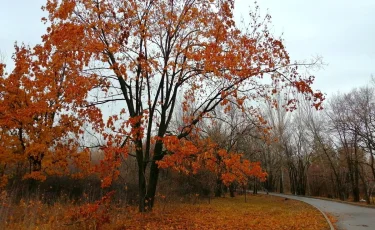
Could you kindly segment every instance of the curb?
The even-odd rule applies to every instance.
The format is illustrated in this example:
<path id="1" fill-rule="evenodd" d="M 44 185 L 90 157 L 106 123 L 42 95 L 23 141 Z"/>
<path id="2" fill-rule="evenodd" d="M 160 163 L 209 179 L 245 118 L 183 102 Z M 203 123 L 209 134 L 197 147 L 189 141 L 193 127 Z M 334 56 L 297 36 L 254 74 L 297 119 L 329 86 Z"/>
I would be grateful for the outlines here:
<path id="1" fill-rule="evenodd" d="M 330 228 L 330 230 L 335 230 L 334 226 L 333 225 L 326 214 L 319 208 L 316 206 L 306 202 L 302 200 L 298 200 L 293 198 L 294 197 L 289 198 L 288 196 L 288 199 L 291 199 L 302 202 L 311 206 L 318 210 L 324 217 L 326 220 Z M 284 197 L 282 196 L 275 195 L 271 193 L 267 194 L 270 195 L 280 197 Z"/>
<path id="2" fill-rule="evenodd" d="M 313 205 L 301 200 L 297 200 L 300 201 L 301 201 L 313 207 L 318 210 L 319 210 L 326 220 L 329 225 L 330 229 L 331 230 L 335 230 L 335 229 L 332 223 L 329 219 L 327 215 L 319 208 L 317 206 Z"/>

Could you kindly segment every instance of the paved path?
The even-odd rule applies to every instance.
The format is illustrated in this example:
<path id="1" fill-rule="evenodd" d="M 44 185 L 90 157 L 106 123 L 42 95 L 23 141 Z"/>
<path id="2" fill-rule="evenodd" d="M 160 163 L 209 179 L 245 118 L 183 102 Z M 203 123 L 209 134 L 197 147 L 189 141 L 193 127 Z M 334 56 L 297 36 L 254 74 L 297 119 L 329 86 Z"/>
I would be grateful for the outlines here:
<path id="1" fill-rule="evenodd" d="M 292 199 L 303 201 L 319 208 L 324 212 L 332 214 L 338 220 L 336 226 L 341 230 L 375 230 L 375 209 L 363 207 L 342 203 L 331 201 L 317 199 L 297 196 L 280 194 L 276 193 L 270 193 L 270 195 L 280 196 Z"/>

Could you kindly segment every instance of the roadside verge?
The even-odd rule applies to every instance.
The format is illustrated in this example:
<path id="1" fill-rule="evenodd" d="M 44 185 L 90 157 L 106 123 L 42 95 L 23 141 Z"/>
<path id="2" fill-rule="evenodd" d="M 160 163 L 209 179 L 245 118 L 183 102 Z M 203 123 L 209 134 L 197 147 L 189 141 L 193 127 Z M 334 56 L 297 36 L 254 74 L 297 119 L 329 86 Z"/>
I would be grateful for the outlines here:
<path id="1" fill-rule="evenodd" d="M 282 197 L 295 200 L 300 201 L 309 205 L 315 208 L 316 209 L 323 215 L 327 222 L 330 228 L 330 230 L 335 230 L 335 229 L 332 223 L 329 219 L 327 215 L 318 207 L 314 205 L 309 203 L 302 200 L 294 199 L 292 195 L 288 196 L 282 194 L 268 193 L 268 195 L 276 196 L 281 197 Z M 259 192 L 257 193 L 265 194 L 267 193 Z"/>

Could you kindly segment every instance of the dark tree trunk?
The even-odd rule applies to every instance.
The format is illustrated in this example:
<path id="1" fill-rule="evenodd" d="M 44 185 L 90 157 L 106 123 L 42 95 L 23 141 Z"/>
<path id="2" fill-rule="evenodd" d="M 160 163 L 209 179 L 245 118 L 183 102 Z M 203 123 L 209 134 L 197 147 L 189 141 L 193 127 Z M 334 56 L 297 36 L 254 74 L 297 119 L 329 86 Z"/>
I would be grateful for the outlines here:
<path id="1" fill-rule="evenodd" d="M 362 170 L 362 173 L 361 171 L 359 175 L 361 180 L 361 181 L 363 185 L 364 192 L 365 198 L 367 204 L 370 204 L 370 195 L 372 195 L 368 193 L 368 186 L 364 177 L 363 172 L 363 168 L 361 166 Z"/>
<path id="2" fill-rule="evenodd" d="M 235 192 L 234 194 L 235 187 L 233 183 L 232 182 L 229 186 L 230 197 L 235 197 Z"/>
<path id="3" fill-rule="evenodd" d="M 144 212 L 148 210 L 146 210 L 146 206 L 145 204 L 147 203 L 146 198 L 146 185 L 145 170 L 145 166 L 143 160 L 143 153 L 142 149 L 137 149 L 136 152 L 137 158 L 138 170 L 139 196 L 139 212 Z"/>
<path id="4" fill-rule="evenodd" d="M 150 169 L 149 182 L 146 196 L 146 200 L 148 209 L 148 211 L 151 211 L 154 205 L 156 191 L 159 174 L 159 170 L 158 165 L 154 162 L 152 162 L 151 165 Z"/>
<path id="5" fill-rule="evenodd" d="M 222 181 L 219 177 L 216 181 L 215 193 L 215 197 L 221 197 L 222 195 Z"/>
<path id="6" fill-rule="evenodd" d="M 245 200 L 245 204 L 247 201 L 247 192 L 246 187 L 243 183 L 242 187 L 244 195 Z"/>
<path id="7" fill-rule="evenodd" d="M 347 164 L 349 171 L 349 175 L 351 187 L 352 188 L 351 190 L 354 202 L 359 202 L 360 198 L 359 189 L 359 172 L 357 156 L 357 149 L 355 145 L 354 148 L 354 154 L 350 152 L 350 148 L 349 147 L 345 147 L 347 148 L 346 153 L 347 160 Z"/>
<path id="8" fill-rule="evenodd" d="M 280 191 L 278 192 L 283 193 L 284 193 L 283 184 L 283 174 L 281 171 L 280 182 L 279 180 Z"/>
<path id="9" fill-rule="evenodd" d="M 157 164 L 157 161 L 161 160 L 163 157 L 163 153 L 162 149 L 163 147 L 162 142 L 157 142 L 155 146 L 153 159 L 151 163 L 150 171 L 146 197 L 145 200 L 147 207 L 147 211 L 151 211 L 154 205 L 157 186 L 159 175 L 160 170 Z"/>
<path id="10" fill-rule="evenodd" d="M 357 146 L 354 147 L 355 158 L 354 165 L 354 179 L 353 196 L 354 202 L 359 202 L 360 198 L 359 183 L 359 169 L 358 154 L 357 150 L 358 150 Z M 355 140 L 357 141 L 357 136 L 355 136 Z"/>
<path id="11" fill-rule="evenodd" d="M 139 190 L 139 212 L 145 212 L 146 210 L 146 205 L 145 207 L 146 201 L 146 188 L 145 177 L 144 172 L 142 167 L 138 167 L 138 172 Z"/>
<path id="12" fill-rule="evenodd" d="M 290 188 L 290 192 L 294 195 L 296 194 L 297 188 L 296 189 L 297 184 L 296 171 L 295 166 L 294 168 L 293 163 L 288 163 L 290 164 L 289 168 L 289 172 L 288 175 L 289 173 Z"/>
<path id="13" fill-rule="evenodd" d="M 267 180 L 264 182 L 264 186 L 267 191 L 272 192 L 274 191 L 274 178 L 272 172 L 267 176 Z"/>
<path id="14" fill-rule="evenodd" d="M 298 172 L 297 189 L 297 195 L 306 195 L 307 178 L 306 169 L 308 166 L 308 165 L 303 163 L 302 159 L 299 160 L 298 168 Z"/>
<path id="15" fill-rule="evenodd" d="M 253 194 L 257 194 L 258 190 L 258 185 L 256 177 L 254 177 L 254 185 Z"/>
<path id="16" fill-rule="evenodd" d="M 355 202 L 359 202 L 360 198 L 359 185 L 359 176 L 358 169 L 356 169 L 355 172 L 354 179 L 353 190 L 352 195 L 353 193 L 353 201 Z"/>
<path id="17" fill-rule="evenodd" d="M 337 189 L 339 197 L 340 200 L 344 201 L 346 199 L 345 192 L 343 186 L 342 186 L 340 181 L 339 180 L 338 178 L 336 181 L 337 185 Z"/>

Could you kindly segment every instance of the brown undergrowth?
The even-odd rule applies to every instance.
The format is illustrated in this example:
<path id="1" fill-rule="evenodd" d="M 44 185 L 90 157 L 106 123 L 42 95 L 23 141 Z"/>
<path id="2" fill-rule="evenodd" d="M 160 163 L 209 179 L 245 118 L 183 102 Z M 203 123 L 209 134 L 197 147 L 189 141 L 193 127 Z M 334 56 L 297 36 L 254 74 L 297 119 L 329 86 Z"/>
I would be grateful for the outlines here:
<path id="1" fill-rule="evenodd" d="M 151 213 L 139 213 L 136 207 L 119 205 L 109 202 L 111 196 L 107 196 L 96 202 L 79 206 L 71 204 L 63 204 L 59 203 L 49 206 L 38 201 L 21 202 L 17 205 L 10 205 L 3 201 L 0 208 L 1 223 L 0 229 L 119 229 L 226 229 L 271 229 L 276 230 L 280 229 L 291 230 L 304 229 L 319 230 L 330 229 L 321 213 L 308 205 L 301 202 L 282 198 L 264 195 L 248 195 L 246 204 L 243 196 L 232 198 L 215 198 L 209 203 L 207 199 L 173 202 L 160 195 L 157 205 Z"/>

